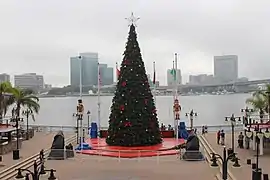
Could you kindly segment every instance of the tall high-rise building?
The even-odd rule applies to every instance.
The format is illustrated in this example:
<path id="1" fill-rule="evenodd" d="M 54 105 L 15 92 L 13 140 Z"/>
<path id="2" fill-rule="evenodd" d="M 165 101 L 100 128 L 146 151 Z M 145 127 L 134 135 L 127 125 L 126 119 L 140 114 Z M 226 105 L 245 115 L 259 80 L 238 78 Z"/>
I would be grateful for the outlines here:
<path id="1" fill-rule="evenodd" d="M 31 89 L 35 91 L 38 91 L 44 89 L 44 79 L 43 75 L 38 75 L 35 73 L 25 73 L 27 74 L 15 75 L 14 77 L 14 81 L 15 87 L 19 87 L 23 89 Z"/>
<path id="2" fill-rule="evenodd" d="M 6 74 L 7 73 L 4 73 L 0 74 L 0 83 L 3 82 L 10 82 L 10 75 Z"/>
<path id="3" fill-rule="evenodd" d="M 167 85 L 170 86 L 174 86 L 175 84 L 174 76 L 173 76 L 171 72 L 172 70 L 173 69 L 168 69 L 167 72 Z M 179 69 L 177 69 L 176 74 L 176 80 L 178 85 L 181 85 L 182 83 L 182 79 L 181 70 Z"/>
<path id="4" fill-rule="evenodd" d="M 113 83 L 113 68 L 107 66 L 107 64 L 100 64 L 100 71 L 101 81 L 101 85 L 112 85 Z"/>
<path id="5" fill-rule="evenodd" d="M 80 59 L 77 57 L 71 57 L 70 60 L 70 82 L 71 86 L 79 86 L 80 84 L 80 67 L 81 65 L 82 84 L 84 86 L 90 86 L 97 85 L 98 79 L 98 53 L 80 53 L 81 59 Z"/>
<path id="6" fill-rule="evenodd" d="M 222 56 L 214 56 L 214 78 L 220 82 L 225 82 L 236 81 L 238 78 L 238 56 L 236 55 L 226 55 Z"/>

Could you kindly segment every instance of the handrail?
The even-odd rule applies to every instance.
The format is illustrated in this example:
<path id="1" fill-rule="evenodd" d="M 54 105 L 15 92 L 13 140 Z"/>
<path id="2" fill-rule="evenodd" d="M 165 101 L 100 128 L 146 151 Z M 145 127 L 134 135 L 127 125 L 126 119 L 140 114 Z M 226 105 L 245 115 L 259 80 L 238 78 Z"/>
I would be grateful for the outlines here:
<path id="1" fill-rule="evenodd" d="M 212 147 L 208 142 L 204 136 L 202 135 L 200 135 L 198 136 L 200 141 L 204 148 L 206 153 L 207 153 L 207 158 L 209 163 L 211 162 L 210 157 L 211 159 L 211 153 L 216 153 Z M 237 180 L 228 168 L 227 174 L 228 172 L 228 179 L 233 180 Z M 219 165 L 219 174 L 222 174 L 222 162 L 219 158 L 218 161 L 217 161 Z M 219 178 L 218 176 L 217 178 Z"/>
<path id="2" fill-rule="evenodd" d="M 38 163 L 40 162 L 39 155 L 39 153 L 36 154 L 12 166 L 7 168 L 0 172 L 0 179 L 3 180 L 8 180 L 12 178 L 17 175 L 16 169 L 20 169 L 19 168 L 23 169 L 27 169 L 33 166 L 33 161 L 36 161 Z M 76 140 L 76 136 L 74 134 L 74 136 L 67 138 L 65 143 L 67 144 L 72 143 Z M 44 152 L 45 157 L 48 156 L 51 149 L 49 148 L 47 149 L 45 149 Z"/>
<path id="3" fill-rule="evenodd" d="M 77 127 L 73 125 L 34 125 L 32 124 L 28 126 L 31 128 L 52 128 L 69 129 L 74 129 Z M 209 132 L 210 131 L 212 130 L 210 129 L 214 129 L 216 128 L 220 129 L 225 128 L 231 128 L 231 125 L 229 124 L 222 124 L 218 125 L 208 125 L 207 127 Z M 236 127 L 234 128 L 240 128 L 244 126 L 242 124 L 238 124 L 234 126 Z M 201 126 L 193 126 L 194 130 L 195 128 L 199 129 L 202 129 L 203 125 L 199 125 Z M 109 128 L 107 127 L 101 127 L 101 130 L 106 130 Z M 88 127 L 84 125 L 84 126 L 82 127 L 87 129 Z M 26 127 L 26 125 L 21 125 L 22 127 Z M 190 128 L 188 125 L 187 128 Z"/>

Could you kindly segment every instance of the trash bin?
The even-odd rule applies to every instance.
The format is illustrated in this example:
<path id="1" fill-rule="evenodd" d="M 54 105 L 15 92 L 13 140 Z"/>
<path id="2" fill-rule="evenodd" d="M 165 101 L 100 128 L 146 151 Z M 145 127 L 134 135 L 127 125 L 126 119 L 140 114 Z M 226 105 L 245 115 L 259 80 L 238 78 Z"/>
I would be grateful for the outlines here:
<path id="1" fill-rule="evenodd" d="M 17 160 L 20 159 L 19 153 L 19 149 L 15 149 L 17 150 L 13 150 L 13 160 Z"/>
<path id="2" fill-rule="evenodd" d="M 258 170 L 258 172 L 256 169 L 252 170 L 252 180 L 262 180 L 262 171 L 260 167 Z"/>
<path id="3" fill-rule="evenodd" d="M 263 180 L 269 180 L 268 174 L 263 174 Z"/>

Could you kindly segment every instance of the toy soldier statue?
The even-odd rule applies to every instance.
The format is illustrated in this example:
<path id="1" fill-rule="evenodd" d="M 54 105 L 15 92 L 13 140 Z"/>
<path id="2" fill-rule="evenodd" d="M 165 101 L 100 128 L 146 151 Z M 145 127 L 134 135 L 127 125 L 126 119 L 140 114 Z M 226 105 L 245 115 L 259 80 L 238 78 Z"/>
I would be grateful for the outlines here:
<path id="1" fill-rule="evenodd" d="M 180 115 L 181 107 L 177 98 L 176 100 L 175 98 L 173 107 L 175 116 L 175 120 L 180 120 Z"/>
<path id="2" fill-rule="evenodd" d="M 79 120 L 83 120 L 82 119 L 84 111 L 84 105 L 82 104 L 82 100 L 80 99 L 78 100 L 77 111 L 77 115 Z"/>

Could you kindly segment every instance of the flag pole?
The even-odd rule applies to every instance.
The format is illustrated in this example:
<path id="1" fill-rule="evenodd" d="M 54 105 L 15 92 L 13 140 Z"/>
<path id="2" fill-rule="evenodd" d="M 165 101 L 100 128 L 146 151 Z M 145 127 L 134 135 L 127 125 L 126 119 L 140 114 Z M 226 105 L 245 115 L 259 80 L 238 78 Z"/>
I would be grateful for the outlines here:
<path id="1" fill-rule="evenodd" d="M 154 70 L 153 78 L 154 92 L 154 99 L 156 105 L 156 75 L 155 62 L 153 62 L 153 72 Z"/>
<path id="2" fill-rule="evenodd" d="M 101 82 L 100 71 L 100 65 L 98 62 L 98 93 L 97 91 L 98 95 L 98 100 L 97 104 L 98 108 L 98 116 L 97 114 L 98 118 L 97 117 L 98 121 L 98 139 L 100 136 L 101 125 L 100 112 L 101 112 L 100 109 L 100 82 L 101 84 L 100 80 Z M 99 144 L 99 139 L 98 141 L 98 146 Z"/>
<path id="3" fill-rule="evenodd" d="M 176 86 L 175 95 L 175 99 L 179 98 L 178 97 L 178 81 L 177 66 L 177 53 L 175 53 L 175 77 L 176 75 L 175 82 Z M 178 136 L 178 119 L 175 118 L 175 122 L 176 124 L 175 128 L 176 134 L 176 139 L 177 141 L 179 137 Z"/>
<path id="4" fill-rule="evenodd" d="M 116 72 L 115 70 L 116 74 L 116 83 L 118 80 L 118 63 L 116 61 Z"/>
<path id="5" fill-rule="evenodd" d="M 79 57 L 79 74 L 80 72 L 79 77 L 79 90 L 80 92 L 79 97 L 82 101 L 82 60 L 83 56 L 79 56 L 78 59 Z M 83 119 L 83 114 L 80 120 L 81 121 L 80 124 L 81 128 L 80 126 L 80 131 L 79 130 L 78 128 L 78 132 L 80 132 L 80 135 L 79 135 L 81 150 L 82 152 L 83 146 L 83 121 L 82 123 Z"/>

